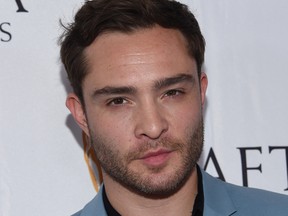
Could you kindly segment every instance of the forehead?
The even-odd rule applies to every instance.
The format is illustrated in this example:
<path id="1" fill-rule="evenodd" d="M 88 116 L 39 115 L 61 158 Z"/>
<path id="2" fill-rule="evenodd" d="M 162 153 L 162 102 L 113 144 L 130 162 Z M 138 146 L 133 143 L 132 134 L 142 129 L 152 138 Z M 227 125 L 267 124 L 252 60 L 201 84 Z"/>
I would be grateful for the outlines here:
<path id="1" fill-rule="evenodd" d="M 131 33 L 111 32 L 103 34 L 96 38 L 94 42 L 90 46 L 86 48 L 84 54 L 87 61 L 88 73 L 84 81 L 84 86 L 92 82 L 96 86 L 108 84 L 118 84 L 115 82 L 135 82 L 140 79 L 145 80 L 161 78 L 164 76 L 173 76 L 177 73 L 184 73 L 188 70 L 195 71 L 197 70 L 194 59 L 188 54 L 187 41 L 179 30 L 167 29 L 157 26 L 152 28 L 137 30 Z"/>

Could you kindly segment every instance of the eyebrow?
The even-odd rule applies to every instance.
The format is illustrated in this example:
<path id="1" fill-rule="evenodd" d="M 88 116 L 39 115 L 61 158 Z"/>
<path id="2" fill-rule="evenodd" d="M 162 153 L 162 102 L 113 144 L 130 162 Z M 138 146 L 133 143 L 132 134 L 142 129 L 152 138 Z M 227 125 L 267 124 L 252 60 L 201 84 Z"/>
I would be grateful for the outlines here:
<path id="1" fill-rule="evenodd" d="M 118 87 L 106 86 L 106 87 L 96 90 L 93 92 L 92 97 L 94 97 L 102 95 L 106 95 L 121 94 L 131 94 L 136 93 L 136 88 L 131 86 L 124 86 Z"/>
<path id="2" fill-rule="evenodd" d="M 195 82 L 195 78 L 191 75 L 187 74 L 180 74 L 173 77 L 165 78 L 155 82 L 154 87 L 156 89 L 160 89 L 168 87 L 172 85 L 185 82 L 189 82 L 193 84 Z"/>
<path id="3" fill-rule="evenodd" d="M 193 84 L 195 81 L 194 77 L 192 75 L 186 74 L 180 74 L 173 77 L 170 77 L 158 80 L 155 82 L 153 88 L 156 90 L 171 86 L 172 85 L 179 83 L 185 82 L 189 82 Z M 132 86 L 118 86 L 120 87 L 114 86 L 106 86 L 106 87 L 99 89 L 95 90 L 92 94 L 92 97 L 96 98 L 95 97 L 103 95 L 124 94 L 135 94 L 137 91 L 136 87 Z"/>

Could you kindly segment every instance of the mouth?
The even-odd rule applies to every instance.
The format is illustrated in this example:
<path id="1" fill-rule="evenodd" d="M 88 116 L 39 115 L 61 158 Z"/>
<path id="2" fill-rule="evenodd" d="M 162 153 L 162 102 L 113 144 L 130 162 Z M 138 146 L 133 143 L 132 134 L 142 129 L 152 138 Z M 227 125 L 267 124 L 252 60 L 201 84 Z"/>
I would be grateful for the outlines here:
<path id="1" fill-rule="evenodd" d="M 164 166 L 167 162 L 171 156 L 173 152 L 174 151 L 169 150 L 161 149 L 160 150 L 154 151 L 149 152 L 145 154 L 141 157 L 139 158 L 146 166 L 155 168 L 158 167 Z"/>

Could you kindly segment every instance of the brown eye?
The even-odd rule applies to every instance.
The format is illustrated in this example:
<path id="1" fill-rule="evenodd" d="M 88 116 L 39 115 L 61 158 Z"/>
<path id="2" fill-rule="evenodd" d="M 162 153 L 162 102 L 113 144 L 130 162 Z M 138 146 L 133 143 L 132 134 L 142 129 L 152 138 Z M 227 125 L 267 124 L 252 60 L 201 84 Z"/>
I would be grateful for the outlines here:
<path id="1" fill-rule="evenodd" d="M 183 93 L 183 91 L 178 90 L 174 89 L 172 90 L 170 90 L 166 92 L 165 96 L 171 97 L 172 96 L 176 96 Z"/>
<path id="2" fill-rule="evenodd" d="M 109 101 L 108 105 L 121 105 L 127 103 L 127 102 L 124 98 L 118 97 L 119 98 L 115 98 Z"/>
<path id="3" fill-rule="evenodd" d="M 166 95 L 168 96 L 172 96 L 177 95 L 178 91 L 176 90 L 171 90 L 167 92 Z"/>

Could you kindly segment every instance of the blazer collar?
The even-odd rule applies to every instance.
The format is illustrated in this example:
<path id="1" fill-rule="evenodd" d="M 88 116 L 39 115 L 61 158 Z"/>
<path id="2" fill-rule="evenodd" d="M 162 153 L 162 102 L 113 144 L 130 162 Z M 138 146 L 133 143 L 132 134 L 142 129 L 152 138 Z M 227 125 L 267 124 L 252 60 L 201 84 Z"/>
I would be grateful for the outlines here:
<path id="1" fill-rule="evenodd" d="M 205 171 L 201 170 L 203 180 L 204 202 L 204 215 L 223 216 L 229 216 L 235 213 L 236 209 L 232 200 L 226 187 L 226 184 L 220 180 L 215 178 L 211 176 L 207 173 Z"/>
<path id="2" fill-rule="evenodd" d="M 105 210 L 103 201 L 102 197 L 103 189 L 103 185 L 102 185 L 99 190 L 97 194 L 94 198 L 94 199 L 89 202 L 83 209 L 80 215 L 81 216 L 91 216 L 96 214 L 99 215 L 103 216 L 107 216 L 107 214 Z"/>
<path id="3" fill-rule="evenodd" d="M 203 185 L 204 199 L 204 215 L 223 216 L 229 216 L 235 213 L 236 209 L 233 203 L 228 191 L 227 192 L 226 184 L 220 180 L 216 179 L 204 171 L 201 169 Z M 103 201 L 102 196 L 103 190 L 103 186 L 101 186 L 100 189 L 94 199 L 88 203 L 82 211 L 80 216 L 87 216 L 94 215 L 97 211 L 97 215 L 108 216 L 105 210 Z"/>

